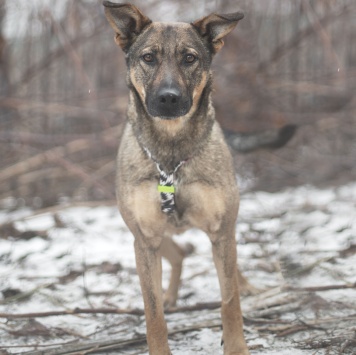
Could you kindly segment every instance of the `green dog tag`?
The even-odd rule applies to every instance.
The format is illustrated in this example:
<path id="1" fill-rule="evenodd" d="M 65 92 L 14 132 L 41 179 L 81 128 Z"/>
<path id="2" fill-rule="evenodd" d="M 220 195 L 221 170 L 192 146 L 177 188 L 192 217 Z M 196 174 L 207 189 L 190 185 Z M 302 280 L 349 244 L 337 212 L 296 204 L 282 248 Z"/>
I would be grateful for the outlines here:
<path id="1" fill-rule="evenodd" d="M 158 191 L 162 193 L 175 193 L 175 188 L 174 186 L 170 186 L 158 185 Z"/>

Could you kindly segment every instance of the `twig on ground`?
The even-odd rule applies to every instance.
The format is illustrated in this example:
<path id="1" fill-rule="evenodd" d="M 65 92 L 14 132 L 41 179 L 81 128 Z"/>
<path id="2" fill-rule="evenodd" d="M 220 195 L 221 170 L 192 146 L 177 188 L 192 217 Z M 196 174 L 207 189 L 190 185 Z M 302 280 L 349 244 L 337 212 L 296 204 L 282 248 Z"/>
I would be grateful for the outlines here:
<path id="1" fill-rule="evenodd" d="M 344 334 L 340 336 L 329 336 L 327 339 L 323 338 L 317 338 L 313 337 L 313 338 L 298 342 L 298 348 L 303 349 L 316 349 L 327 348 L 331 346 L 339 346 L 340 350 L 339 354 L 342 354 L 347 347 L 356 346 L 356 339 L 353 334 Z"/>
<path id="2" fill-rule="evenodd" d="M 354 284 L 334 285 L 317 286 L 313 287 L 299 287 L 287 286 L 283 287 L 283 290 L 297 292 L 319 292 L 333 290 L 347 289 L 351 289 L 356 288 L 356 283 L 352 283 Z"/>
<path id="3" fill-rule="evenodd" d="M 108 340 L 87 342 L 80 344 L 72 344 L 64 345 L 60 347 L 47 350 L 40 350 L 32 351 L 25 353 L 28 355 L 78 355 L 94 353 L 98 353 L 110 350 L 113 350 L 146 342 L 146 336 L 140 335 L 134 338 L 128 339 Z M 176 329 L 169 331 L 168 335 L 170 336 L 181 333 L 185 333 L 199 330 L 209 328 L 214 328 L 221 327 L 221 322 L 208 323 L 200 323 L 187 327 Z"/>
<path id="4" fill-rule="evenodd" d="M 0 313 L 0 318 L 13 319 L 38 318 L 48 317 L 55 316 L 61 316 L 83 314 L 124 314 L 141 316 L 145 312 L 141 309 L 127 309 L 105 308 L 76 308 L 72 310 L 51 311 L 45 312 L 21 313 L 22 314 Z M 219 302 L 209 302 L 205 303 L 197 303 L 196 305 L 190 306 L 177 307 L 165 310 L 166 314 L 178 313 L 195 311 L 206 310 L 213 310 L 219 308 L 222 304 Z"/>
<path id="5" fill-rule="evenodd" d="M 88 308 L 77 308 L 70 310 L 52 311 L 44 312 L 22 313 L 15 314 L 7 313 L 0 313 L 0 318 L 13 319 L 39 318 L 57 316 L 62 316 L 84 314 L 123 314 L 136 315 L 140 316 L 144 314 L 143 310 L 139 309 L 122 309 L 100 308 L 94 308 L 96 309 Z"/>
<path id="6" fill-rule="evenodd" d="M 356 320 L 356 316 L 352 316 L 350 317 L 336 317 L 320 319 L 317 319 L 305 321 L 299 319 L 299 324 L 290 324 L 292 323 L 281 325 L 272 325 L 277 323 L 273 320 L 269 320 L 265 322 L 263 326 L 256 327 L 257 330 L 262 331 L 266 331 L 270 332 L 275 333 L 277 337 L 282 337 L 293 334 L 297 332 L 310 329 L 317 330 L 325 330 L 327 326 L 331 324 Z M 320 327 L 323 325 L 325 327 Z"/>

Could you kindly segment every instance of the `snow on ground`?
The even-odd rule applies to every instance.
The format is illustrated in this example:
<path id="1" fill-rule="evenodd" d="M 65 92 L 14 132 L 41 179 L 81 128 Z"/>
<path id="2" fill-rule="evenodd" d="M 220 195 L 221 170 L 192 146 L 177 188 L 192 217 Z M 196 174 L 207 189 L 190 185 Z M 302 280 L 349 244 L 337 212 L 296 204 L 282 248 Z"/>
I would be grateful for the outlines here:
<path id="1" fill-rule="evenodd" d="M 237 235 L 240 268 L 253 285 L 264 291 L 260 295 L 242 297 L 245 320 L 245 335 L 252 354 L 268 355 L 281 354 L 356 354 L 356 289 L 351 287 L 356 284 L 356 183 L 323 190 L 305 186 L 273 194 L 260 192 L 242 195 Z M 0 215 L 0 355 L 42 350 L 41 354 L 50 354 L 49 345 L 64 348 L 68 344 L 113 340 L 128 340 L 145 335 L 144 316 L 121 314 L 85 314 L 17 319 L 6 318 L 4 314 L 33 313 L 72 310 L 78 308 L 98 308 L 143 309 L 133 250 L 133 239 L 114 205 L 95 207 L 69 207 L 37 215 L 27 210 L 12 212 L 3 210 Z M 169 338 L 173 355 L 200 354 L 222 354 L 219 309 L 172 313 L 166 315 L 169 330 L 173 333 Z M 211 247 L 208 238 L 200 231 L 192 230 L 177 238 L 178 243 L 193 243 L 196 252 L 185 260 L 178 307 L 219 301 L 219 287 L 211 256 Z M 145 343 L 135 343 L 110 353 L 119 354 L 148 354 Z M 164 288 L 167 284 L 169 275 L 168 264 L 164 261 Z M 330 290 L 313 291 L 310 287 L 333 286 Z M 288 286 L 298 289 L 287 290 Z"/>

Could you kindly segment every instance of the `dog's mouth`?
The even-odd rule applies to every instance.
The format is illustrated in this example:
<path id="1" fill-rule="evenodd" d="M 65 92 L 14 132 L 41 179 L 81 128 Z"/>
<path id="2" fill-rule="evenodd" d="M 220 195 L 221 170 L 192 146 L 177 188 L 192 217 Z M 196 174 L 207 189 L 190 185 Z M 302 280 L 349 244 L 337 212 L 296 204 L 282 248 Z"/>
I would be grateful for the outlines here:
<path id="1" fill-rule="evenodd" d="M 155 95 L 148 95 L 146 102 L 148 112 L 151 116 L 160 118 L 161 119 L 172 120 L 183 116 L 187 114 L 190 110 L 192 105 L 192 101 L 188 98 L 183 96 L 179 91 L 174 89 L 169 89 L 171 90 L 160 91 Z"/>
<path id="2" fill-rule="evenodd" d="M 173 109 L 165 109 L 152 107 L 148 106 L 148 113 L 153 117 L 166 120 L 173 120 L 186 115 L 190 110 L 191 105 L 187 104 L 181 106 Z"/>

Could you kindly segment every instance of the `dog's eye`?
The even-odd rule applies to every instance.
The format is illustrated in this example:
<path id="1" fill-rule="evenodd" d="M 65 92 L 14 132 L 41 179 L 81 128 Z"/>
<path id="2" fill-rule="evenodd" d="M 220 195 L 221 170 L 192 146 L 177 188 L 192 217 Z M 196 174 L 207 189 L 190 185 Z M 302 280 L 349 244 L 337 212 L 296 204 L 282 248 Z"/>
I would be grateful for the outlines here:
<path id="1" fill-rule="evenodd" d="M 192 64 L 197 59 L 196 56 L 195 56 L 192 54 L 186 54 L 185 57 L 185 62 L 189 64 Z"/>
<path id="2" fill-rule="evenodd" d="M 154 62 L 154 58 L 153 54 L 147 53 L 148 54 L 144 54 L 142 57 L 145 62 L 150 63 Z"/>

